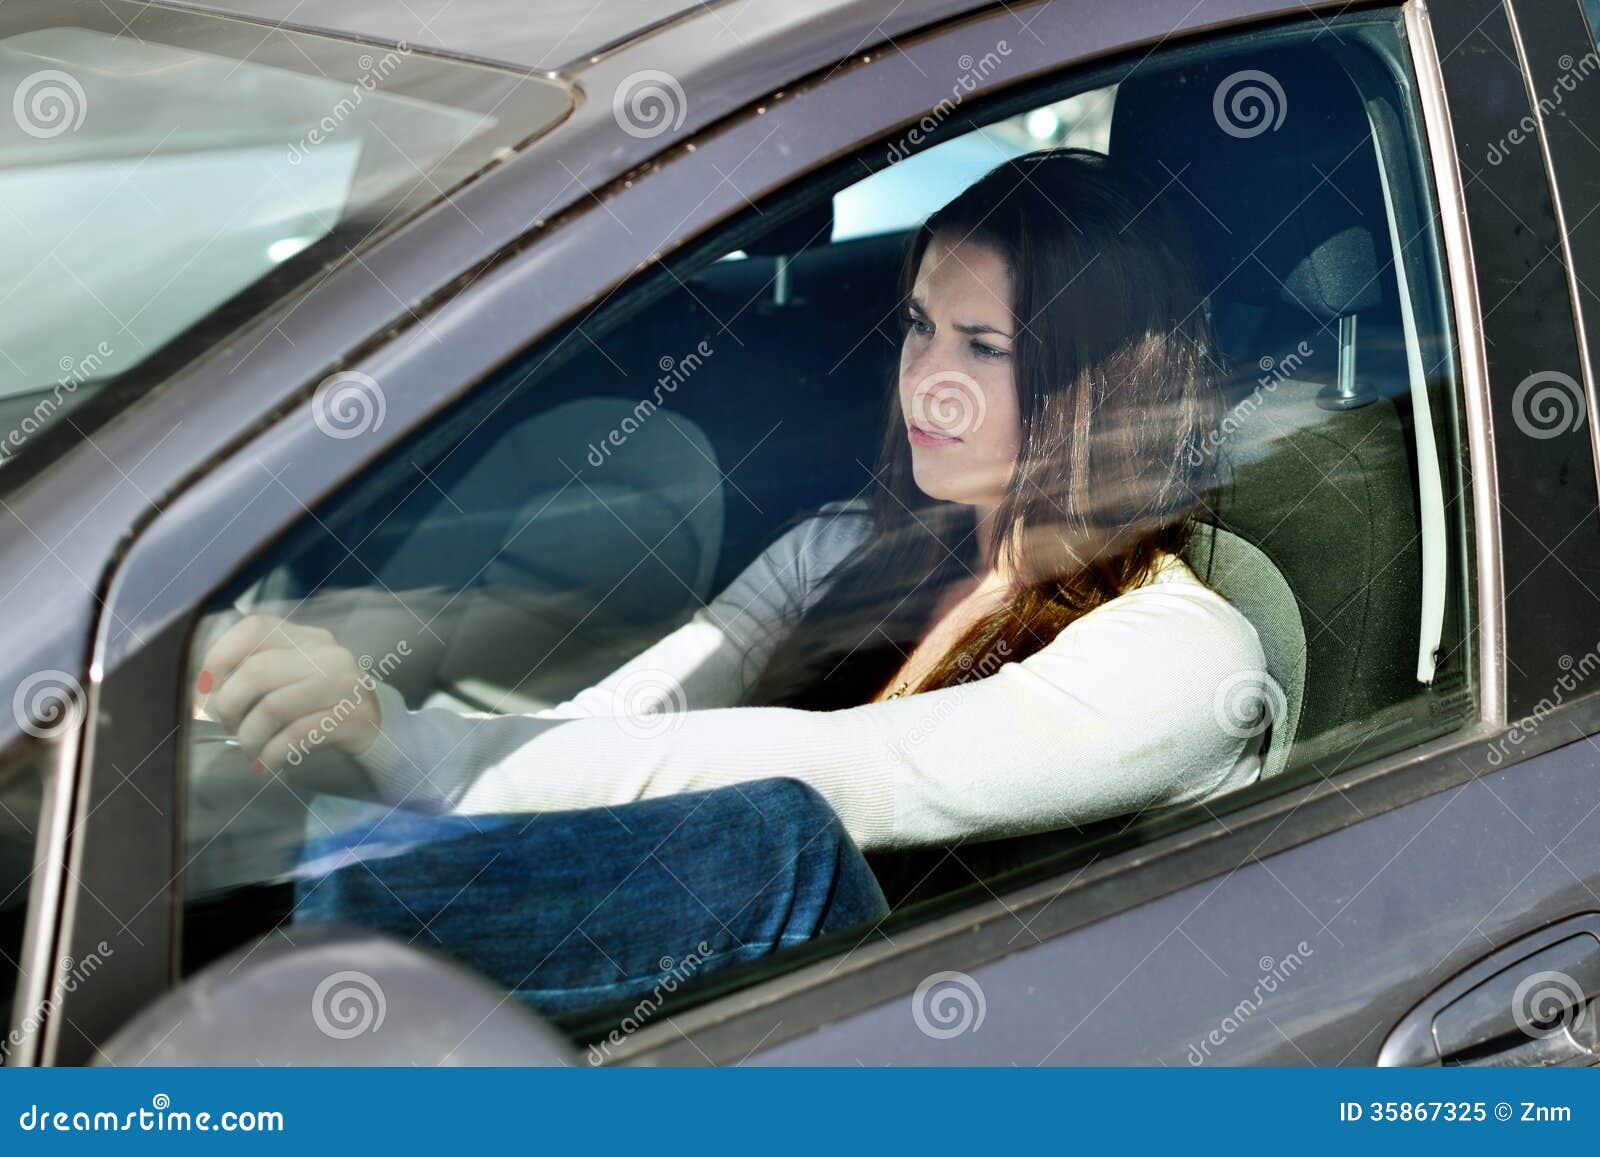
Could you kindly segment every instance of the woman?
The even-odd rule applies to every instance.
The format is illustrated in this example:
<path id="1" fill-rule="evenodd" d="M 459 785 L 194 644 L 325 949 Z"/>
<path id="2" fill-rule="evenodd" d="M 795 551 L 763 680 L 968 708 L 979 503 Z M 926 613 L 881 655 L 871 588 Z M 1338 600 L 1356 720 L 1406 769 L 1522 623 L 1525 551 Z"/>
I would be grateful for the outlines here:
<path id="1" fill-rule="evenodd" d="M 1146 192 L 1124 186 L 1093 152 L 1057 149 L 1006 161 L 930 218 L 916 234 L 906 263 L 899 372 L 875 485 L 863 499 L 833 503 L 788 530 L 692 620 L 574 699 L 529 716 L 489 716 L 409 709 L 392 687 L 365 694 L 361 668 L 327 633 L 259 616 L 237 623 L 207 652 L 199 682 L 211 709 L 268 771 L 329 743 L 355 755 L 391 803 L 443 814 L 569 813 L 785 778 L 819 792 L 853 844 L 865 850 L 911 848 L 1059 829 L 1106 817 L 1189 804 L 1250 784 L 1259 774 L 1260 727 L 1241 728 L 1230 693 L 1265 681 L 1263 651 L 1250 623 L 1181 561 L 1211 460 L 1203 448 L 1219 417 L 1202 300 L 1181 244 Z"/>

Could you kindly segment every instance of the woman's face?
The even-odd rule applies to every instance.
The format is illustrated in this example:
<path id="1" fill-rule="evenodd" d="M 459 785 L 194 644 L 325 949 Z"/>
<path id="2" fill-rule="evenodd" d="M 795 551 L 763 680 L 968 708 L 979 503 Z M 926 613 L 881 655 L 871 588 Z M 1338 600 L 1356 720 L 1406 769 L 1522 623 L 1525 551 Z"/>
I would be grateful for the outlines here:
<path id="1" fill-rule="evenodd" d="M 928 497 L 988 508 L 997 507 L 1010 480 L 1021 442 L 1021 421 L 1013 368 L 1012 277 L 999 253 L 979 244 L 934 236 L 923 255 L 908 305 L 899 371 L 899 400 L 911 447 L 915 483 Z"/>

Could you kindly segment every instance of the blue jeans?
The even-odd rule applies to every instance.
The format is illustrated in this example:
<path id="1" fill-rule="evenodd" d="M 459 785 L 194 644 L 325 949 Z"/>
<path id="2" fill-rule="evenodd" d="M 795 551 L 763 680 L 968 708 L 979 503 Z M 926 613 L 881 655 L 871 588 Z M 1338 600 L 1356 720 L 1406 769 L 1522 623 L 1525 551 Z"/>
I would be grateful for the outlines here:
<path id="1" fill-rule="evenodd" d="M 783 947 L 886 916 L 888 908 L 877 881 L 829 805 L 813 789 L 796 781 L 777 779 L 605 808 L 529 815 L 431 816 L 398 810 L 377 821 L 307 843 L 297 874 L 294 921 L 336 920 L 386 932 L 445 953 L 479 970 L 540 1011 L 556 1015 L 640 996 L 774 953 Z"/>

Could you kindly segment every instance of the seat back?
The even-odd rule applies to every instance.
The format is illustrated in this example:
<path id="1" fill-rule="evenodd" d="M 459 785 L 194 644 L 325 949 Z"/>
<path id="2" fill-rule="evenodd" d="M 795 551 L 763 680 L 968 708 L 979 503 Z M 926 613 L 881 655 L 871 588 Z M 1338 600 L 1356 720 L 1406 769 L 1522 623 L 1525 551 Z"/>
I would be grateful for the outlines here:
<path id="1" fill-rule="evenodd" d="M 1199 578 L 1235 606 L 1255 626 L 1264 652 L 1267 673 L 1271 680 L 1266 696 L 1273 715 L 1266 737 L 1261 778 L 1266 779 L 1279 774 L 1287 764 L 1299 726 L 1305 687 L 1307 658 L 1306 637 L 1295 595 L 1281 571 L 1262 550 L 1232 532 L 1208 525 L 1200 525 L 1182 557 Z"/>
<path id="2" fill-rule="evenodd" d="M 693 421 L 665 409 L 643 412 L 625 398 L 597 397 L 570 402 L 524 420 L 498 440 L 455 489 L 464 505 L 482 490 L 485 503 L 504 490 L 522 495 L 520 508 L 473 588 L 462 593 L 454 606 L 430 704 L 504 712 L 532 712 L 552 705 L 605 676 L 709 600 L 723 540 L 724 486 L 716 452 Z"/>
<path id="3" fill-rule="evenodd" d="M 1228 413 L 1216 448 L 1222 483 L 1207 499 L 1206 518 L 1263 552 L 1290 585 L 1298 602 L 1306 647 L 1305 691 L 1296 734 L 1303 744 L 1416 696 L 1416 671 L 1422 611 L 1420 523 L 1405 350 L 1392 264 L 1378 260 L 1386 217 L 1367 111 L 1355 84 L 1323 46 L 1262 48 L 1139 70 L 1118 88 L 1111 132 L 1112 158 L 1153 185 L 1194 241 L 1216 333 L 1229 373 L 1224 385 Z M 1232 135 L 1219 124 L 1212 94 L 1225 94 L 1234 78 L 1268 73 L 1276 79 L 1289 111 L 1278 131 Z M 1342 359 L 1353 369 L 1355 405 L 1328 404 Z M 1340 321 L 1360 315 L 1355 350 L 1341 349 Z"/>

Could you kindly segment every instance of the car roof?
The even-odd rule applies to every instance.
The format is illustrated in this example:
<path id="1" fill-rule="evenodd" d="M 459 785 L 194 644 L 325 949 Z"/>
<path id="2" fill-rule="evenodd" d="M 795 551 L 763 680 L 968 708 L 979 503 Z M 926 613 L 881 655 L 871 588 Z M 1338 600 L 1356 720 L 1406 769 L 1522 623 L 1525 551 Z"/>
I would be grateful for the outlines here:
<path id="1" fill-rule="evenodd" d="M 172 6 L 206 10 L 281 25 L 390 42 L 398 42 L 536 71 L 571 71 L 593 56 L 688 16 L 737 6 L 700 0 L 547 0 L 534 6 L 525 0 L 300 0 L 169 0 Z M 796 0 L 796 6 L 825 10 L 839 6 L 841 0 Z"/>

